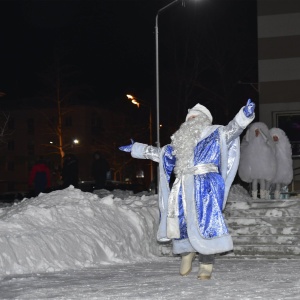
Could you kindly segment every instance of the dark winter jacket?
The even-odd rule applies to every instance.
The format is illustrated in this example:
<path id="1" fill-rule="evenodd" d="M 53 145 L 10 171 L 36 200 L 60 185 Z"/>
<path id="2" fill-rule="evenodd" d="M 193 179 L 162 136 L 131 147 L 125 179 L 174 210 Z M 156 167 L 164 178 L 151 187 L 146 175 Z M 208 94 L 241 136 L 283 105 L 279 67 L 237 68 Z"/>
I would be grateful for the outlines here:
<path id="1" fill-rule="evenodd" d="M 101 157 L 100 155 L 96 153 L 94 156 L 94 160 L 92 166 L 92 175 L 95 181 L 95 188 L 104 188 L 107 177 L 107 173 L 110 169 L 109 165 L 105 158 Z"/>
<path id="2" fill-rule="evenodd" d="M 29 178 L 29 186 L 34 188 L 35 194 L 38 194 L 42 192 L 46 192 L 44 191 L 51 186 L 51 177 L 50 170 L 45 163 L 37 163 L 32 167 Z"/>
<path id="3" fill-rule="evenodd" d="M 62 170 L 62 174 L 63 188 L 66 188 L 72 185 L 77 188 L 78 186 L 78 162 L 77 158 L 73 155 L 69 154 L 71 155 L 66 155 L 64 158 L 63 166 Z"/>

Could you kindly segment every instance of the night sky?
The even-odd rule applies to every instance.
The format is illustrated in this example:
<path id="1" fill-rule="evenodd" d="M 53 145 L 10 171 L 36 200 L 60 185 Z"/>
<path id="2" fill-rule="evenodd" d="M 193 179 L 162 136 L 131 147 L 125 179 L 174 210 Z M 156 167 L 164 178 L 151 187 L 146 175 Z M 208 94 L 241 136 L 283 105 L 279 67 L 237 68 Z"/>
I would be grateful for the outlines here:
<path id="1" fill-rule="evenodd" d="M 122 93 L 128 90 L 149 88 L 155 81 L 155 37 L 154 33 L 155 23 L 155 13 L 158 7 L 167 1 L 157 1 L 156 5 L 148 1 L 81 1 L 77 0 L 59 1 L 10 1 L 0 1 L 1 20 L 1 45 L 0 50 L 1 56 L 0 89 L 6 93 L 9 98 L 35 96 L 39 88 L 39 75 L 47 71 L 51 65 L 55 65 L 55 59 L 59 57 L 61 66 L 71 66 L 78 71 L 81 82 L 91 86 L 96 96 L 106 99 L 117 97 Z"/>
<path id="2" fill-rule="evenodd" d="M 0 91 L 5 92 L 6 96 L 1 98 L 1 102 L 13 102 L 20 99 L 45 95 L 49 90 L 44 78 L 52 78 L 56 65 L 65 70 L 64 85 L 69 86 L 83 87 L 81 93 L 78 97 L 82 101 L 93 101 L 104 107 L 124 108 L 125 93 L 131 93 L 155 106 L 155 18 L 158 10 L 173 1 L 156 0 L 118 1 L 87 0 L 49 1 L 2 1 L 0 3 L 1 16 L 0 21 L 1 46 Z M 256 0 L 185 0 L 184 5 L 179 1 L 160 15 L 159 20 L 160 80 L 161 120 L 173 127 L 186 114 L 186 109 L 199 102 L 211 109 L 217 120 L 223 121 L 237 111 L 236 107 L 246 102 L 248 97 L 258 97 L 250 86 L 237 84 L 238 81 L 257 82 Z"/>

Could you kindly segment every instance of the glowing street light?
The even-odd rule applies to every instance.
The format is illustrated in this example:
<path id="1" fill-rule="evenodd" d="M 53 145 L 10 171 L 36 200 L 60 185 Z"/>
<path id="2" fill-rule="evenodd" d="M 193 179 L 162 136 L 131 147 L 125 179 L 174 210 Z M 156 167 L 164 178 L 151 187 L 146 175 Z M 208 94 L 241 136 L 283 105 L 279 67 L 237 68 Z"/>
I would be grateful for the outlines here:
<path id="1" fill-rule="evenodd" d="M 129 100 L 131 100 L 131 102 L 139 108 L 140 106 L 141 105 L 149 107 L 150 111 L 149 118 L 149 136 L 150 134 L 149 144 L 152 145 L 152 110 L 151 105 L 146 102 L 145 102 L 141 100 L 137 100 L 137 98 L 129 94 L 126 95 Z M 153 180 L 153 163 L 151 159 L 150 161 L 150 173 L 151 183 Z"/>
<path id="2" fill-rule="evenodd" d="M 131 100 L 131 101 L 133 104 L 138 106 L 139 109 L 140 104 L 132 95 L 128 94 L 126 95 L 129 100 Z"/>

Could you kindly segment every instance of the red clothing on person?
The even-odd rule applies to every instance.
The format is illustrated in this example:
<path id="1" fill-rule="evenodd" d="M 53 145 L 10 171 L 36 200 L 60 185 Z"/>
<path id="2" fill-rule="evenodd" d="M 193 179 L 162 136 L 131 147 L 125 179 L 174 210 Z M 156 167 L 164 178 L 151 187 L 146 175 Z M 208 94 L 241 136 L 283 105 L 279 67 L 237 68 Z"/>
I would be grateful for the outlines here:
<path id="1" fill-rule="evenodd" d="M 50 170 L 45 163 L 38 163 L 32 167 L 29 178 L 29 186 L 33 187 L 35 191 L 36 194 L 41 193 L 39 192 L 44 192 L 46 189 L 51 187 L 51 177 Z"/>

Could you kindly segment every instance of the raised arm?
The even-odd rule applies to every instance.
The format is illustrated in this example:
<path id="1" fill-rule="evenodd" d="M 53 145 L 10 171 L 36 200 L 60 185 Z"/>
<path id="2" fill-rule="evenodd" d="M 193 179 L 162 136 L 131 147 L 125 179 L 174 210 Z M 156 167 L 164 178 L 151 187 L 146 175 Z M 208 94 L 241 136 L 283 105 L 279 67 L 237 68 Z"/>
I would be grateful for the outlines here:
<path id="1" fill-rule="evenodd" d="M 119 147 L 120 151 L 130 152 L 132 157 L 142 159 L 150 159 L 156 162 L 159 162 L 160 152 L 161 152 L 161 148 L 155 147 L 150 145 L 134 142 L 131 138 L 131 144 Z"/>
<path id="2" fill-rule="evenodd" d="M 254 109 L 255 111 L 255 103 L 252 102 L 251 99 L 248 99 L 247 104 L 243 107 L 240 110 L 234 118 L 226 127 L 225 125 L 223 130 L 224 130 L 226 136 L 226 140 L 228 144 L 229 143 L 240 135 L 247 126 L 254 120 L 255 116 Z"/>

